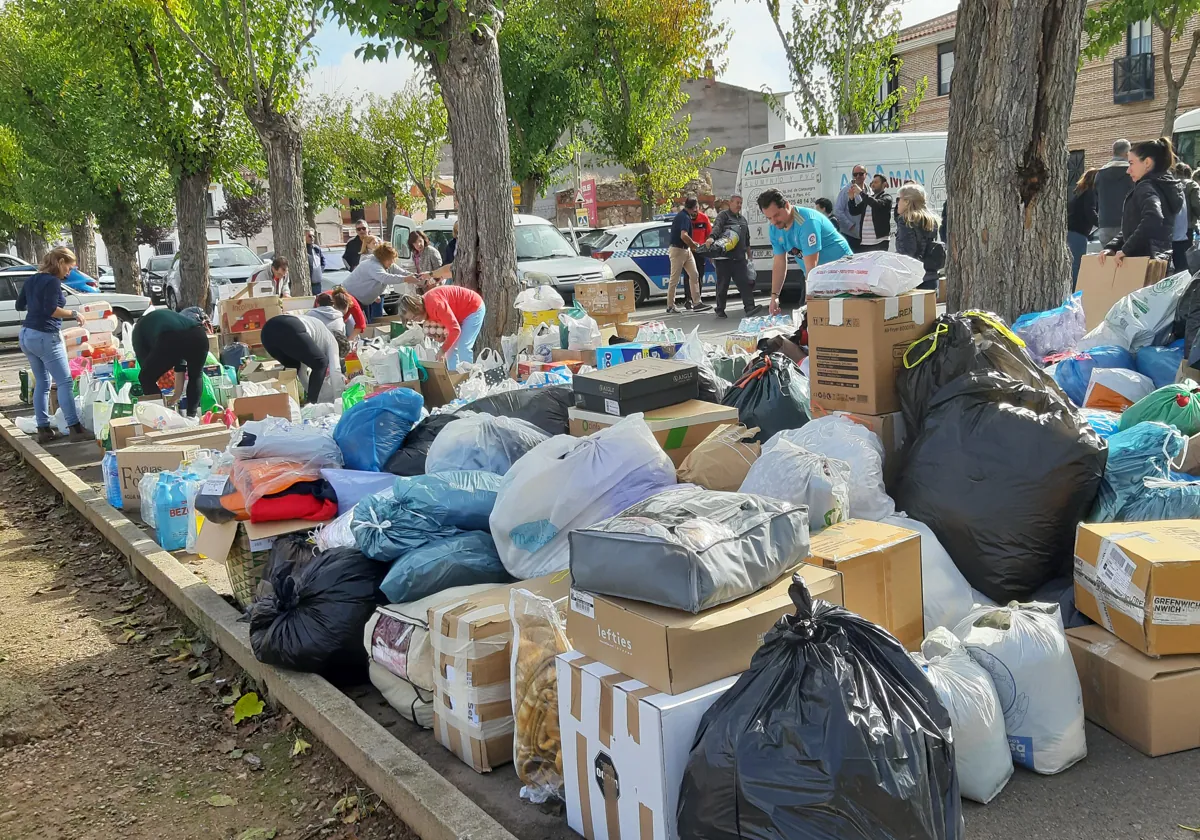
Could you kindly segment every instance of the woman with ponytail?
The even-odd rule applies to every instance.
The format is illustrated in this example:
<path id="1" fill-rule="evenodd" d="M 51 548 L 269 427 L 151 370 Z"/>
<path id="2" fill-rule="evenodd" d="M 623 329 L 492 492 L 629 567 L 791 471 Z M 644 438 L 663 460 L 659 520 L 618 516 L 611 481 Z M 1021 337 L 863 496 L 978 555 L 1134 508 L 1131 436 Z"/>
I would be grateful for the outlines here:
<path id="1" fill-rule="evenodd" d="M 1121 232 L 1105 245 L 1099 257 L 1102 265 L 1108 255 L 1113 255 L 1119 267 L 1126 256 L 1172 259 L 1174 221 L 1184 204 L 1184 193 L 1180 183 L 1171 170 L 1176 162 L 1171 139 L 1163 137 L 1157 140 L 1134 143 L 1129 154 L 1129 174 L 1136 184 L 1124 201 Z"/>

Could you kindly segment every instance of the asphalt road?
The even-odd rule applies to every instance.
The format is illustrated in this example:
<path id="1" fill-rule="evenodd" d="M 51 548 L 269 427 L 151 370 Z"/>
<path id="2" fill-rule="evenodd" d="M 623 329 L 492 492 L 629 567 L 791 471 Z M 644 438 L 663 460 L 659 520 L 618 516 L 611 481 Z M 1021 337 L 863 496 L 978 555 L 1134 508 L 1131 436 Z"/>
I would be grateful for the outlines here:
<path id="1" fill-rule="evenodd" d="M 1087 724 L 1088 757 L 1061 775 L 1046 777 L 1019 769 L 999 796 L 988 807 L 964 803 L 968 840 L 1183 840 L 1196 840 L 1198 834 L 1180 826 L 1200 827 L 1200 749 L 1153 759 L 1146 757 L 1098 727 Z M 497 774 L 476 776 L 434 744 L 414 741 L 412 745 L 458 786 L 471 791 L 478 787 L 478 802 L 524 840 L 554 840 L 575 836 L 561 823 L 544 815 L 534 816 L 511 800 L 513 786 Z M 741 316 L 740 304 L 733 304 L 726 322 L 714 318 L 711 312 L 664 317 L 665 305 L 642 308 L 634 318 L 639 321 L 661 319 L 688 331 L 699 325 L 706 340 L 714 342 L 735 329 Z M 8 417 L 29 412 L 28 407 L 18 405 L 18 371 L 26 364 L 15 343 L 0 343 L 0 407 Z M 81 445 L 53 444 L 48 449 L 93 482 L 99 482 L 99 457 Z M 355 698 L 372 713 L 385 714 L 363 699 Z"/>

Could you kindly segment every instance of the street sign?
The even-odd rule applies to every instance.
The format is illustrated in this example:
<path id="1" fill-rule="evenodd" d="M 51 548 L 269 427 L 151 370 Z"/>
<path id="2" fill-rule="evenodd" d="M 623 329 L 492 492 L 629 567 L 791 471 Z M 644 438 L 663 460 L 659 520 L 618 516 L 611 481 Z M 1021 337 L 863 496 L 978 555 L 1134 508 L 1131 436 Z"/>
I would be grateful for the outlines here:
<path id="1" fill-rule="evenodd" d="M 511 189 L 512 195 L 512 200 L 515 207 L 519 207 L 522 199 L 522 187 L 518 184 L 514 184 Z"/>
<path id="2" fill-rule="evenodd" d="M 581 207 L 576 209 L 575 220 L 576 227 L 589 227 L 591 226 L 589 214 L 587 208 Z"/>

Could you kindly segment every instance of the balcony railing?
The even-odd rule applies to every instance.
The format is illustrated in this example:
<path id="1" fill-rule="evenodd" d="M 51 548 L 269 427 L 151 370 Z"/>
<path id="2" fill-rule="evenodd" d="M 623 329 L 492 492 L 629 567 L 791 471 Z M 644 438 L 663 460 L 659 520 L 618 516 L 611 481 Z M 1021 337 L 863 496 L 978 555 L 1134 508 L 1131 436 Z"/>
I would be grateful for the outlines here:
<path id="1" fill-rule="evenodd" d="M 1113 65 L 1113 100 L 1115 104 L 1124 104 L 1154 99 L 1155 66 L 1153 53 L 1140 53 L 1116 59 Z"/>

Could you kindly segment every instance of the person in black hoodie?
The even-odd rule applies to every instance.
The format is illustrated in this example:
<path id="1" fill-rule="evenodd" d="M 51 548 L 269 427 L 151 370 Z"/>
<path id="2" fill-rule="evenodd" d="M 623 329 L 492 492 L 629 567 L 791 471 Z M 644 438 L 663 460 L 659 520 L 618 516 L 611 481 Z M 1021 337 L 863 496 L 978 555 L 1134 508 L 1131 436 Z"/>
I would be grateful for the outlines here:
<path id="1" fill-rule="evenodd" d="M 1117 265 L 1121 265 L 1125 257 L 1149 257 L 1170 260 L 1173 244 L 1173 224 L 1175 216 L 1184 205 L 1184 194 L 1181 184 L 1171 171 L 1175 161 L 1174 151 L 1170 138 L 1163 137 L 1157 140 L 1145 141 L 1133 145 L 1129 159 L 1129 173 L 1136 184 L 1124 201 L 1121 233 L 1107 243 L 1099 256 L 1102 265 L 1109 254 L 1115 256 Z"/>
<path id="2" fill-rule="evenodd" d="M 849 213 L 863 216 L 861 245 L 858 251 L 889 251 L 892 216 L 892 198 L 886 193 L 887 181 L 883 175 L 877 173 L 872 179 L 867 190 L 859 191 L 856 185 L 852 185 L 850 190 Z"/>
<path id="3" fill-rule="evenodd" d="M 1086 253 L 1091 232 L 1098 226 L 1098 212 L 1097 197 L 1095 185 L 1098 169 L 1093 168 L 1086 171 L 1076 184 L 1074 193 L 1068 202 L 1067 215 L 1067 242 L 1072 255 L 1072 291 L 1074 291 L 1082 256 Z"/>

